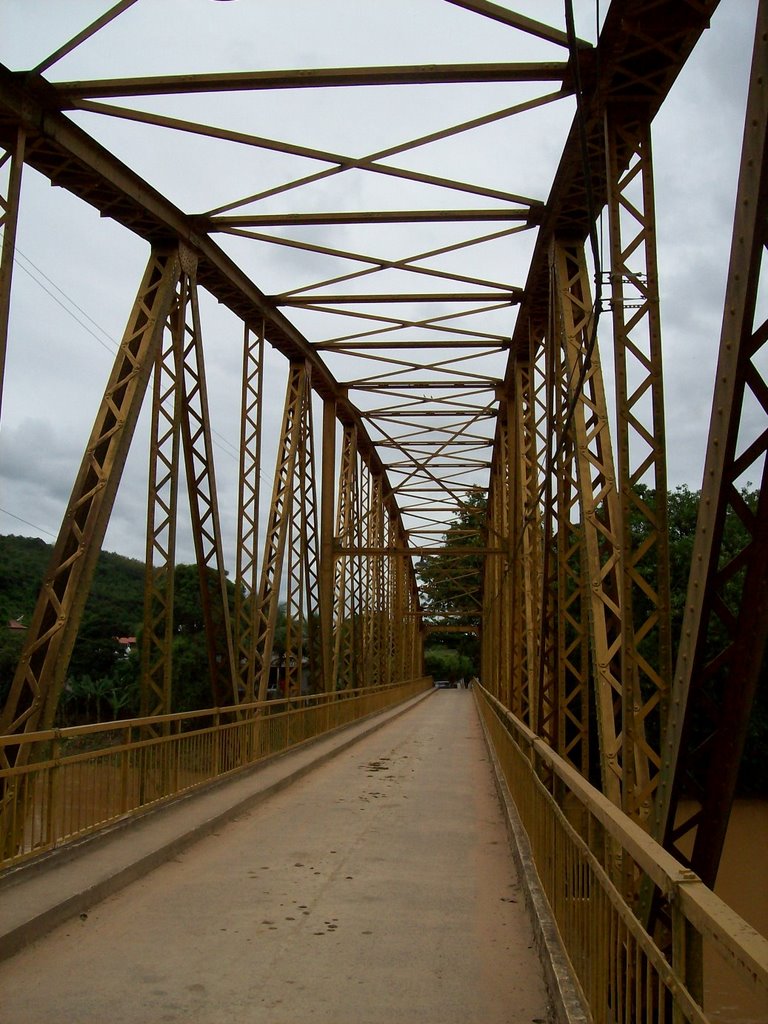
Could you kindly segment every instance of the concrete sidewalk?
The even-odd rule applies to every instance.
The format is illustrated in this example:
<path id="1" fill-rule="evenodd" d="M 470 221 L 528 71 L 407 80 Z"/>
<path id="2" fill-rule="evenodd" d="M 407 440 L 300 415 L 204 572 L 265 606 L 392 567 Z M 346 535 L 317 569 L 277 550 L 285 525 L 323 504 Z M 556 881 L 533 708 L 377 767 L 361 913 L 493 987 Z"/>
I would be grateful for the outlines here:
<path id="1" fill-rule="evenodd" d="M 143 876 L 261 800 L 268 797 L 383 726 L 432 694 L 431 690 L 411 700 L 258 764 L 252 769 L 226 779 L 75 844 L 65 846 L 0 878 L 0 960 L 17 953 L 24 946 L 48 934 L 53 928 Z"/>
<path id="2" fill-rule="evenodd" d="M 33 937 L 22 919 L 37 919 L 37 930 L 52 928 L 55 913 L 75 915 L 0 965 L 3 1018 L 18 1024 L 157 1022 L 379 1024 L 397 1022 L 484 1024 L 551 1020 L 551 1010 L 477 714 L 471 692 L 444 690 L 412 703 L 407 712 L 354 727 L 366 737 L 344 732 L 137 824 L 54 869 L 20 873 L 16 882 L 0 889 L 6 944 Z M 166 830 L 162 843 L 148 831 Z M 327 760 L 333 745 L 346 748 Z M 37 885 L 37 909 L 29 903 Z"/>

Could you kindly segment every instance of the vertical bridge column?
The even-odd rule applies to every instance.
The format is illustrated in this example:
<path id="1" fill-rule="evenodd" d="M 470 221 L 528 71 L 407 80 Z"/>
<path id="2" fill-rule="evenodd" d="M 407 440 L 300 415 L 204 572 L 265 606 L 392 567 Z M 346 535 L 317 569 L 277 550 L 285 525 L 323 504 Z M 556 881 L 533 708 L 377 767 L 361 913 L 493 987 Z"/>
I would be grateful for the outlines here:
<path id="1" fill-rule="evenodd" d="M 246 701 L 266 699 L 278 612 L 280 588 L 292 503 L 294 499 L 292 487 L 308 389 L 308 368 L 304 361 L 295 361 L 290 363 L 282 425 L 259 589 L 254 647 L 254 666 L 252 674 L 254 689 L 246 691 Z"/>
<path id="2" fill-rule="evenodd" d="M 622 616 L 621 673 L 626 687 L 630 682 L 636 696 L 629 707 L 625 700 L 624 727 L 626 753 L 623 760 L 625 811 L 643 823 L 648 822 L 658 781 L 660 736 L 664 733 L 671 673 L 671 642 L 667 487 L 662 364 L 650 123 L 617 107 L 609 107 L 606 117 L 606 148 L 611 261 L 610 275 L 618 431 L 618 470 L 622 533 Z"/>
<path id="3" fill-rule="evenodd" d="M 0 171 L 8 166 L 8 174 L 5 198 L 0 194 L 0 224 L 3 228 L 3 241 L 0 256 L 0 410 L 1 412 L 7 345 L 7 339 L 9 320 L 11 287 L 22 173 L 26 141 L 25 131 L 19 126 L 14 148 L 5 152 L 0 158 Z"/>
<path id="4" fill-rule="evenodd" d="M 320 520 L 320 621 L 324 692 L 332 692 L 335 687 L 334 662 L 334 637 L 333 624 L 335 563 L 334 540 L 336 473 L 336 435 L 337 431 L 336 402 L 326 398 L 323 407 L 323 413 L 321 509 Z"/>
<path id="5" fill-rule="evenodd" d="M 561 326 L 565 368 L 578 474 L 581 519 L 588 576 L 591 631 L 604 793 L 618 806 L 623 806 L 623 768 L 632 753 L 626 749 L 627 737 L 623 730 L 624 707 L 635 699 L 631 687 L 627 693 L 621 675 L 620 656 L 622 637 L 621 586 L 621 528 L 604 388 L 597 346 L 595 315 L 582 243 L 558 239 L 553 246 L 556 308 Z"/>
<path id="6" fill-rule="evenodd" d="M 244 329 L 240 445 L 240 460 L 234 619 L 234 637 L 233 642 L 241 690 L 245 696 L 254 694 L 254 670 L 257 611 L 259 523 L 261 484 L 262 434 L 264 383 L 264 321 L 256 332 L 246 323 Z"/>
<path id="7" fill-rule="evenodd" d="M 185 247 L 180 248 L 181 272 L 169 326 L 169 346 L 161 346 L 156 360 L 150 460 L 144 634 L 142 649 L 142 708 L 148 714 L 171 713 L 171 701 L 174 573 L 180 454 L 183 455 L 205 635 L 212 700 L 217 707 L 238 701 L 238 692 L 215 478 L 197 284 L 197 257 Z"/>

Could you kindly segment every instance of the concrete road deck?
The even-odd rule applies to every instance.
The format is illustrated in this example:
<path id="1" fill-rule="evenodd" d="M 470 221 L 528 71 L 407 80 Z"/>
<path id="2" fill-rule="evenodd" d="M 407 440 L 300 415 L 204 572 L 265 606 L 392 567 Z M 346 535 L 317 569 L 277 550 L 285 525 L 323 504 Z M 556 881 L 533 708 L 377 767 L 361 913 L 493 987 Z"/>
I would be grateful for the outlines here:
<path id="1" fill-rule="evenodd" d="M 467 691 L 440 690 L 285 788 L 273 794 L 120 891 L 66 922 L 0 964 L 0 1015 L 15 1024 L 125 1024 L 159 1022 L 290 1024 L 513 1024 L 550 1020 L 551 1011 L 472 695 Z M 0 892 L 0 901 L 24 900 L 24 882 Z M 132 829 L 125 829 L 111 841 L 114 849 L 132 841 Z"/>

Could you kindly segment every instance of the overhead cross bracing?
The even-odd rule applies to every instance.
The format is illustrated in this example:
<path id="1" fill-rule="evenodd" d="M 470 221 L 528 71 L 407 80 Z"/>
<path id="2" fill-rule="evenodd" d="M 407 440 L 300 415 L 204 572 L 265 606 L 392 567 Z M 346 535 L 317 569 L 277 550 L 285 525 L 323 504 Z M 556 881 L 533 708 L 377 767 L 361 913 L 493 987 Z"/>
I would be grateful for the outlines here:
<path id="1" fill-rule="evenodd" d="M 666 576 L 666 455 L 651 125 L 719 5 L 665 0 L 526 4 L 526 13 L 488 2 L 265 4 L 256 42 L 246 4 L 200 1 L 199 23 L 148 0 L 118 3 L 87 27 L 60 11 L 34 33 L 22 16 L 0 73 L 4 227 L 0 329 L 6 326 L 22 165 L 33 189 L 38 174 L 152 247 L 60 533 L 51 573 L 30 631 L 30 655 L 16 675 L 2 723 L 9 732 L 51 723 L 144 393 L 152 408 L 146 560 L 153 573 L 147 595 L 146 712 L 168 708 L 179 490 L 186 478 L 192 520 L 190 547 L 201 570 L 214 700 L 264 696 L 280 606 L 288 608 L 288 647 L 308 658 L 322 688 L 349 687 L 362 672 L 378 683 L 419 673 L 424 631 L 450 622 L 450 614 L 423 606 L 419 591 L 431 559 L 482 558 L 483 601 L 461 625 L 483 632 L 483 675 L 503 702 L 586 773 L 598 760 L 601 788 L 636 821 L 665 833 L 682 789 L 685 714 L 672 710 L 675 739 L 661 740 L 671 710 L 697 691 L 691 668 L 673 666 Z M 760 597 L 764 510 L 744 509 L 732 492 L 747 469 L 761 480 L 762 429 L 744 426 L 738 455 L 714 461 L 716 526 L 729 503 L 749 527 L 751 542 L 730 573 L 720 567 L 717 541 L 702 551 L 703 591 L 749 567 L 745 606 Z M 754 329 L 730 376 L 734 391 L 720 404 L 731 412 L 745 386 L 763 409 L 762 334 Z M 490 513 L 480 528 L 457 538 L 446 556 L 445 533 L 479 495 Z M 711 593 L 691 613 L 691 665 L 703 621 L 724 610 Z M 219 405 L 236 453 L 237 471 L 222 475 Z M 607 333 L 615 366 L 613 396 L 595 325 Z M 760 221 L 762 179 L 744 185 L 751 216 Z M 738 700 L 729 720 L 741 738 L 748 700 Z M 756 290 L 734 296 L 744 325 Z M 761 139 L 748 138 L 750 166 L 762 167 Z M 225 569 L 236 579 L 236 608 L 227 608 Z M 214 402 L 217 372 L 238 362 Z M 752 250 L 734 278 L 755 278 Z M 747 627 L 721 615 L 746 644 Z"/>
<path id="2" fill-rule="evenodd" d="M 477 181 L 400 166 L 393 163 L 466 137 L 573 94 L 565 35 L 531 19 L 513 19 L 509 26 L 520 41 L 545 40 L 544 52 L 557 60 L 358 68 L 149 77 L 115 80 L 52 81 L 45 107 L 56 94 L 55 107 L 154 127 L 293 157 L 296 168 L 325 164 L 325 168 L 188 217 L 159 196 L 132 202 L 146 187 L 93 146 L 76 172 L 71 167 L 81 139 L 64 139 L 58 159 L 48 151 L 43 159 L 59 163 L 48 171 L 63 185 L 69 173 L 94 177 L 87 191 L 92 202 L 152 240 L 171 235 L 210 246 L 211 261 L 200 259 L 198 280 L 247 319 L 265 318 L 265 336 L 288 356 L 312 359 L 314 389 L 337 404 L 341 420 L 357 423 L 357 449 L 388 477 L 387 492 L 402 492 L 401 512 L 407 536 L 427 522 L 447 522 L 461 488 L 487 485 L 496 382 L 501 379 L 510 330 L 509 307 L 521 301 L 520 285 L 481 273 L 484 252 L 492 249 L 496 263 L 513 264 L 501 247 L 538 224 L 544 209 L 544 194 L 533 198 Z M 137 97 L 293 90 L 304 99 L 307 90 L 446 85 L 506 84 L 511 103 L 489 110 L 484 96 L 475 116 L 441 118 L 443 125 L 407 135 L 402 111 L 396 133 L 407 140 L 361 157 L 233 129 L 138 108 Z M 226 248 L 225 236 L 314 255 L 318 266 L 350 268 L 330 278 L 284 285 L 266 301 L 213 246 L 214 237 Z M 356 173 L 366 175 L 365 190 L 379 189 L 382 209 L 301 212 L 301 204 L 318 205 L 312 186 L 325 179 L 339 178 L 341 206 L 348 205 L 346 182 Z M 325 225 L 356 225 L 365 244 L 340 247 L 319 242 L 316 229 Z M 412 518 L 404 483 L 418 490 L 429 484 L 442 496 L 442 504 L 421 499 Z M 414 225 L 443 224 L 444 228 L 424 233 L 430 244 L 416 247 Z M 415 205 L 402 211 L 393 202 L 392 184 Z M 292 212 L 260 213 L 272 197 Z M 411 464 L 405 473 L 385 453 L 389 447 Z M 467 254 L 470 274 L 445 264 Z M 377 229 L 392 223 L 407 227 L 398 238 Z M 451 448 L 451 474 L 436 459 L 445 448 Z M 385 405 L 368 397 L 374 386 L 387 391 Z M 134 99 L 131 109 L 102 101 L 129 96 Z M 357 378 L 337 385 L 326 368 L 339 380 L 353 367 Z M 389 354 L 408 349 L 407 361 Z M 264 228 L 298 229 L 268 234 Z M 393 259 L 385 251 L 394 246 L 400 250 Z M 402 395 L 417 389 L 418 399 Z M 314 352 L 326 353 L 321 365 Z M 62 123 L 63 132 L 78 130 Z M 123 6 L 113 20 L 117 28 Z"/>

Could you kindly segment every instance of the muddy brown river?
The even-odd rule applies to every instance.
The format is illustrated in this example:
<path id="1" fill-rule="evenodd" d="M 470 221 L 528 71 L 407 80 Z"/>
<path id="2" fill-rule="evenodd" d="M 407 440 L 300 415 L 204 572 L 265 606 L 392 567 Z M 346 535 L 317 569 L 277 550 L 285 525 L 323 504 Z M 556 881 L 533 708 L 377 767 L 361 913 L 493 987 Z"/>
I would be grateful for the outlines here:
<path id="1" fill-rule="evenodd" d="M 739 800 L 734 804 L 715 892 L 763 936 L 768 936 L 768 800 Z M 705 1008 L 713 1020 L 721 1024 L 768 1024 L 768 1003 L 764 997 L 758 997 L 736 982 L 719 957 L 705 954 Z"/>

